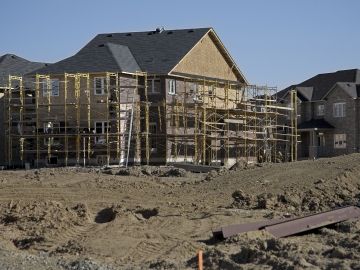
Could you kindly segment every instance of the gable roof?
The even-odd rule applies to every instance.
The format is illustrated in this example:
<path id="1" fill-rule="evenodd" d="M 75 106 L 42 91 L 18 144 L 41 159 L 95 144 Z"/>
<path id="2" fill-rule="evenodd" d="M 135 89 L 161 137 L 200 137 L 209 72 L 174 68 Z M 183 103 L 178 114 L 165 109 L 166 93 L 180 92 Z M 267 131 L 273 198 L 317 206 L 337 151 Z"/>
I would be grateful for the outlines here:
<path id="1" fill-rule="evenodd" d="M 319 74 L 299 84 L 290 86 L 286 88 L 278 93 L 279 97 L 284 98 L 288 92 L 292 89 L 296 89 L 297 90 L 306 87 L 312 87 L 312 94 L 308 93 L 307 98 L 308 101 L 314 101 L 321 100 L 332 88 L 336 83 L 341 82 L 347 82 L 360 83 L 360 69 L 350 69 L 348 70 L 342 70 L 335 72 L 329 73 Z"/>
<path id="2" fill-rule="evenodd" d="M 196 29 L 190 29 L 136 32 L 99 34 L 86 45 L 75 55 L 48 66 L 37 71 L 38 73 L 49 74 L 61 74 L 65 72 L 73 73 L 76 72 L 102 72 L 106 71 L 115 72 L 128 72 L 143 71 L 152 74 L 169 74 L 172 70 L 185 56 L 206 34 L 210 32 L 217 37 L 212 28 L 198 28 Z M 241 78 L 245 79 L 233 60 L 224 47 L 222 49 L 225 58 L 229 61 Z"/>
<path id="3" fill-rule="evenodd" d="M 315 87 L 304 87 L 298 86 L 294 88 L 298 91 L 298 96 L 302 99 L 300 100 L 304 100 L 308 101 L 311 100 L 313 94 L 314 88 Z"/>
<path id="4" fill-rule="evenodd" d="M 360 83 L 338 82 L 325 94 L 323 98 L 325 98 L 331 92 L 338 87 L 341 89 L 351 97 L 355 99 L 360 97 Z"/>
<path id="5" fill-rule="evenodd" d="M 23 58 L 20 57 L 13 54 L 6 54 L 0 57 L 0 86 L 7 84 L 8 76 L 9 75 L 20 76 L 33 71 L 40 68 L 41 68 L 48 64 L 37 62 L 32 62 Z"/>

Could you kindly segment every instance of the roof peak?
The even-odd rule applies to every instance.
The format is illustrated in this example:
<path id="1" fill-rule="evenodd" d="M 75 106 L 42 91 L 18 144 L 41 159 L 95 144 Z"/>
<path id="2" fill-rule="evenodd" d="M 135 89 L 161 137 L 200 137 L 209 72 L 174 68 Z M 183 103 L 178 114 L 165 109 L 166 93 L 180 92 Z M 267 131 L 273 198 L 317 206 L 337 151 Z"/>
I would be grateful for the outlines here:
<path id="1" fill-rule="evenodd" d="M 156 34 L 160 34 L 172 32 L 189 31 L 187 32 L 192 33 L 198 30 L 202 30 L 206 29 L 210 30 L 214 29 L 211 27 L 202 27 L 198 28 L 191 28 L 177 29 L 173 29 L 157 28 L 152 30 L 142 31 L 133 31 L 121 32 L 117 32 L 101 33 L 97 35 L 119 35 L 138 34 L 150 34 L 148 33 Z"/>
<path id="2" fill-rule="evenodd" d="M 334 73 L 349 72 L 360 71 L 360 69 L 356 68 L 352 68 L 354 69 L 343 69 L 331 72 L 320 73 L 315 76 L 323 75 L 334 74 Z"/>

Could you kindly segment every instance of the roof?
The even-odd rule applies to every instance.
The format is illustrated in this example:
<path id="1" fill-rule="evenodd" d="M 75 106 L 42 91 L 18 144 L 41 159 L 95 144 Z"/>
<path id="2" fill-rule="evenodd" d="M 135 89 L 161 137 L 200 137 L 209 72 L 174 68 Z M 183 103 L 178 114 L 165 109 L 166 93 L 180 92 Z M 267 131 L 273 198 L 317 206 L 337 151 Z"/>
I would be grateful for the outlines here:
<path id="1" fill-rule="evenodd" d="M 360 69 L 350 69 L 348 70 L 342 70 L 330 73 L 319 74 L 301 83 L 296 85 L 292 85 L 286 88 L 278 93 L 279 97 L 284 98 L 290 90 L 295 89 L 301 92 L 301 90 L 306 92 L 306 97 L 307 101 L 314 101 L 321 100 L 335 84 L 339 82 L 360 83 Z M 307 90 L 303 89 L 307 88 Z M 312 88 L 312 90 L 309 89 Z"/>
<path id="2" fill-rule="evenodd" d="M 198 28 L 194 29 L 163 30 L 140 32 L 114 33 L 99 34 L 94 38 L 77 53 L 70 57 L 48 66 L 37 71 L 38 73 L 49 74 L 61 74 L 65 72 L 73 73 L 78 72 L 86 72 L 93 73 L 106 71 L 113 72 L 128 72 L 143 71 L 152 74 L 169 74 L 172 70 L 197 43 L 208 33 L 212 33 L 213 37 L 218 41 L 218 37 L 212 28 Z M 220 41 L 216 44 L 222 51 L 225 58 L 234 68 L 235 73 L 246 82 L 246 80 Z"/>
<path id="3" fill-rule="evenodd" d="M 298 95 L 301 99 L 302 100 L 308 101 L 311 100 L 313 94 L 314 88 L 315 87 L 299 87 L 301 86 L 295 87 L 296 91 L 297 89 Z"/>
<path id="4" fill-rule="evenodd" d="M 25 59 L 13 54 L 6 54 L 0 57 L 0 86 L 2 86 L 6 84 L 8 79 L 8 75 L 20 76 L 38 69 L 43 67 L 48 64 L 37 62 L 33 62 Z"/>
<path id="5" fill-rule="evenodd" d="M 324 95 L 324 98 L 334 89 L 337 87 L 341 88 L 341 89 L 351 97 L 355 99 L 360 97 L 360 83 L 343 82 L 339 82 L 335 84 L 333 88 L 330 89 L 326 95 Z"/>
<path id="6" fill-rule="evenodd" d="M 335 127 L 333 126 L 323 119 L 311 119 L 311 120 L 303 122 L 302 123 L 298 125 L 298 129 L 319 129 L 317 130 L 326 129 L 332 129 Z"/>

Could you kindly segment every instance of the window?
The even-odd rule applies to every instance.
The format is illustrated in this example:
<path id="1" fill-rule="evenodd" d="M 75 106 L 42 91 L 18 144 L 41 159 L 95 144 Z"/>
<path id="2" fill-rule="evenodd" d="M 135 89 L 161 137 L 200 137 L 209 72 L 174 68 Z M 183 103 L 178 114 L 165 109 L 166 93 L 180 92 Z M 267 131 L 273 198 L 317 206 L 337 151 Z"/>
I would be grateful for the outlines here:
<path id="1" fill-rule="evenodd" d="M 208 87 L 208 94 L 211 98 L 212 97 L 215 95 L 215 91 L 216 89 L 214 85 L 212 85 Z"/>
<path id="2" fill-rule="evenodd" d="M 169 94 L 171 95 L 175 95 L 176 93 L 176 81 L 172 79 L 170 80 L 168 80 Z"/>
<path id="3" fill-rule="evenodd" d="M 48 95 L 53 96 L 59 96 L 59 80 L 57 79 L 53 79 L 49 80 L 49 84 L 48 86 L 48 82 L 46 79 L 42 81 L 43 96 L 46 97 L 48 97 Z"/>
<path id="4" fill-rule="evenodd" d="M 97 95 L 102 95 L 106 94 L 106 77 L 95 77 L 94 80 L 94 94 Z"/>
<path id="5" fill-rule="evenodd" d="M 191 83 L 190 85 L 189 94 L 192 95 L 197 94 L 198 90 L 198 85 L 195 83 Z"/>
<path id="6" fill-rule="evenodd" d="M 317 106 L 317 116 L 324 116 L 324 108 L 325 110 L 324 104 L 320 104 L 318 105 Z"/>
<path id="7" fill-rule="evenodd" d="M 52 134 L 56 134 L 60 133 L 60 125 L 59 123 L 51 122 L 45 122 L 44 125 L 44 133 Z"/>
<path id="8" fill-rule="evenodd" d="M 203 88 L 196 83 L 193 83 L 192 85 L 191 83 L 190 90 L 191 97 L 192 95 L 193 97 L 194 102 L 201 102 L 204 100 L 202 99 L 203 93 Z"/>
<path id="9" fill-rule="evenodd" d="M 345 103 L 343 102 L 339 103 L 334 103 L 333 106 L 333 116 L 336 117 L 345 117 Z"/>
<path id="10" fill-rule="evenodd" d="M 95 143 L 103 144 L 107 142 L 106 141 L 105 135 L 108 130 L 109 132 L 108 123 L 106 121 L 103 121 L 99 122 L 95 122 L 95 128 L 94 133 L 96 134 L 100 134 L 100 136 L 96 136 L 95 139 Z"/>
<path id="11" fill-rule="evenodd" d="M 152 94 L 159 93 L 160 93 L 160 79 L 150 79 L 152 80 L 148 80 L 148 93 L 154 93 Z"/>
<path id="12" fill-rule="evenodd" d="M 150 142 L 150 147 L 152 152 L 156 152 L 157 150 L 157 123 L 149 123 Z"/>
<path id="13" fill-rule="evenodd" d="M 346 148 L 346 134 L 334 134 L 334 148 Z"/>

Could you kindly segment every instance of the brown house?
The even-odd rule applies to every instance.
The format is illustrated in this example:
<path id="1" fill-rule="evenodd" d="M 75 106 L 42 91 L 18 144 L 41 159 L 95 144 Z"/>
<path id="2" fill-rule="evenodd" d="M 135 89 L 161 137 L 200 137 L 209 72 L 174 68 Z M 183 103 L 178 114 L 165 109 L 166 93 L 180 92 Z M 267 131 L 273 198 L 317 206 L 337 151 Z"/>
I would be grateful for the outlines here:
<path id="1" fill-rule="evenodd" d="M 25 77 L 13 77 L 7 91 L 6 142 L 7 166 L 43 166 L 80 164 L 89 165 L 143 163 L 155 163 L 190 162 L 198 164 L 219 164 L 230 165 L 241 159 L 251 160 L 259 157 L 271 161 L 286 156 L 284 144 L 289 141 L 287 135 L 277 131 L 276 119 L 279 108 L 273 105 L 273 89 L 248 86 L 248 82 L 212 28 L 165 30 L 159 29 L 155 31 L 99 34 L 73 56 L 30 73 Z"/>

